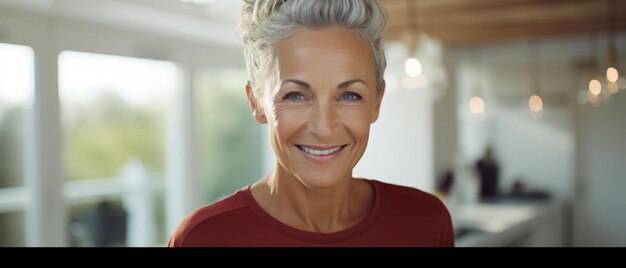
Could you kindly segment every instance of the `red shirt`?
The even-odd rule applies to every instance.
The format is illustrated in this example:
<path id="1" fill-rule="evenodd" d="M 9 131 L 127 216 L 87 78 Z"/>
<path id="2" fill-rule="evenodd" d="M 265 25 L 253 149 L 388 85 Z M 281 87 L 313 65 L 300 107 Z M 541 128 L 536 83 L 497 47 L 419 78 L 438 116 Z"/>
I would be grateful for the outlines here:
<path id="1" fill-rule="evenodd" d="M 260 207 L 247 187 L 222 200 L 194 211 L 179 224 L 169 241 L 169 247 L 230 247 L 234 246 L 255 247 L 402 247 L 407 246 L 454 247 L 454 236 L 450 216 L 445 206 L 435 196 L 413 188 L 394 185 L 372 180 L 367 180 L 375 190 L 375 205 L 369 215 L 359 223 L 344 230 L 332 233 L 318 233 L 305 231 L 293 228 L 277 220 Z"/>

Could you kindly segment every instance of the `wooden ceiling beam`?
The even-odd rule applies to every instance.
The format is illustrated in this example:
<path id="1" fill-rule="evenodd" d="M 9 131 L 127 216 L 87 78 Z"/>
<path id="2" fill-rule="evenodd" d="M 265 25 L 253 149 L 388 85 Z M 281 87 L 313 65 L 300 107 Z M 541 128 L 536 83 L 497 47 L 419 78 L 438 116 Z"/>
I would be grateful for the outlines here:
<path id="1" fill-rule="evenodd" d="M 418 5 L 418 30 L 447 43 L 457 44 L 496 41 L 539 37 L 581 34 L 608 30 L 607 21 L 608 9 L 607 0 L 570 0 L 566 1 L 558 0 L 419 0 Z M 389 16 L 388 32 L 386 36 L 386 40 L 395 40 L 400 38 L 401 34 L 411 23 L 407 18 L 406 1 L 390 0 L 385 0 L 380 2 L 388 8 Z M 626 14 L 626 4 L 617 3 L 616 31 L 626 31 L 626 17 L 618 14 Z"/>
<path id="2" fill-rule="evenodd" d="M 459 45 L 481 43 L 519 39 L 540 38 L 579 35 L 590 34 L 590 32 L 584 30 L 587 24 L 578 22 L 564 22 L 564 24 L 558 24 L 540 25 L 535 27 L 527 25 L 509 25 L 503 24 L 486 28 L 474 27 L 444 28 L 440 30 L 433 29 L 433 34 L 426 32 L 428 35 L 450 45 Z M 385 40 L 397 40 L 401 39 L 402 31 L 388 31 L 385 36 Z M 617 31 L 626 32 L 626 23 L 622 23 Z M 602 28 L 597 30 L 603 34 L 607 30 Z"/>

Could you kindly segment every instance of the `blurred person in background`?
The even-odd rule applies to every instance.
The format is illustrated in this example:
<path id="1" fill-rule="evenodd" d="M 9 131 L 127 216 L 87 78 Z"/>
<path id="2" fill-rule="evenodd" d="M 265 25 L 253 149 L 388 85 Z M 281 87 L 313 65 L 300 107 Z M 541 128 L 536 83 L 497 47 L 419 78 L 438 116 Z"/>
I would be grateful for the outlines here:
<path id="1" fill-rule="evenodd" d="M 259 123 L 268 125 L 270 142 L 277 159 L 274 170 L 267 176 L 222 200 L 194 211 L 178 225 L 169 242 L 170 247 L 193 246 L 271 246 L 275 247 L 356 246 L 454 246 L 454 237 L 450 216 L 444 205 L 434 196 L 413 188 L 394 185 L 375 180 L 352 177 L 352 170 L 364 153 L 367 145 L 370 127 L 378 118 L 385 87 L 383 76 L 386 65 L 382 40 L 387 22 L 386 11 L 374 0 L 245 0 L 240 24 L 250 80 L 245 89 L 253 115 Z"/>
<path id="2" fill-rule="evenodd" d="M 487 146 L 484 154 L 482 158 L 476 162 L 476 169 L 478 172 L 480 179 L 480 194 L 481 200 L 486 200 L 493 199 L 499 196 L 499 165 L 494 155 L 492 146 Z"/>

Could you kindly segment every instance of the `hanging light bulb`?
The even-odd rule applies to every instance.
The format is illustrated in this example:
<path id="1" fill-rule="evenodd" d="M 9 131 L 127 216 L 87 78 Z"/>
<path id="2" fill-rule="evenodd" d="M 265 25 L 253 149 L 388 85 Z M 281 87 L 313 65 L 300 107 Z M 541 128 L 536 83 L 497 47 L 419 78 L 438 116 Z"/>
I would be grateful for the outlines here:
<path id="1" fill-rule="evenodd" d="M 543 102 L 541 97 L 537 95 L 531 95 L 529 99 L 529 107 L 531 111 L 535 112 L 539 112 L 543 110 Z"/>
<path id="2" fill-rule="evenodd" d="M 617 69 L 613 67 L 609 67 L 606 72 L 606 76 L 608 81 L 611 82 L 615 82 L 619 79 L 619 75 Z"/>
<path id="3" fill-rule="evenodd" d="M 470 111 L 475 114 L 479 114 L 483 113 L 485 108 L 485 104 L 482 98 L 475 96 L 470 99 L 469 104 Z"/>
<path id="4" fill-rule="evenodd" d="M 422 68 L 421 64 L 419 60 L 413 57 L 406 59 L 405 66 L 405 70 L 406 74 L 412 77 L 415 77 L 419 76 L 422 72 Z"/>
<path id="5" fill-rule="evenodd" d="M 609 48 L 607 52 L 607 65 L 609 66 L 606 70 L 606 79 L 608 83 L 613 83 L 617 82 L 619 78 L 619 74 L 617 69 L 616 67 L 617 57 L 617 53 L 614 47 L 614 43 L 611 43 Z"/>
<path id="6" fill-rule="evenodd" d="M 531 94 L 532 94 L 529 98 L 528 103 L 532 116 L 536 119 L 540 119 L 543 115 L 543 101 L 540 95 L 541 81 L 540 77 L 541 73 L 540 69 L 541 65 L 539 61 L 540 57 L 540 53 L 538 45 L 532 46 L 529 42 L 529 73 L 532 77 L 532 87 Z"/>
<path id="7" fill-rule="evenodd" d="M 596 79 L 592 79 L 589 83 L 589 93 L 596 96 L 600 94 L 601 92 L 601 83 Z"/>
<path id="8" fill-rule="evenodd" d="M 613 83 L 617 82 L 619 78 L 619 74 L 617 68 L 617 51 L 615 47 L 615 38 L 616 16 L 617 18 L 616 9 L 616 4 L 615 0 L 611 0 L 608 4 L 609 4 L 609 9 L 611 12 L 608 17 L 609 29 L 609 47 L 607 52 L 607 56 L 608 66 L 609 66 L 606 71 L 606 77 L 609 83 Z"/>
<path id="9" fill-rule="evenodd" d="M 601 78 L 601 70 L 599 66 L 594 66 L 591 73 L 593 78 L 589 81 L 588 86 L 588 90 L 582 92 L 579 97 L 583 101 L 580 101 L 581 104 L 585 104 L 590 103 L 593 107 L 597 107 L 600 104 L 602 96 L 607 94 L 601 94 L 608 89 L 608 85 L 602 85 Z M 591 53 L 592 58 L 595 58 L 598 53 L 597 42 L 598 44 L 597 38 L 591 35 L 590 43 Z M 608 53 L 607 58 L 610 62 L 610 53 Z"/>
<path id="10" fill-rule="evenodd" d="M 403 80 L 403 84 L 406 89 L 411 90 L 422 88 L 425 88 L 428 84 L 428 79 L 423 74 L 422 63 L 417 59 L 419 43 L 420 44 L 417 23 L 417 1 L 407 0 L 406 7 L 407 5 L 407 17 L 410 21 L 409 27 L 403 34 L 403 40 L 407 49 L 407 59 L 404 66 L 406 75 Z"/>

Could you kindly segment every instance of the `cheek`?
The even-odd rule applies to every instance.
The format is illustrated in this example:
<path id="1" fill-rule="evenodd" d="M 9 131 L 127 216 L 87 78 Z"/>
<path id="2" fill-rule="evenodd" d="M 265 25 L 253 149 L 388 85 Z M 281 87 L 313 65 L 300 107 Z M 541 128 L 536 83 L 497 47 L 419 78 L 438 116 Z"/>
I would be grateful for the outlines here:
<path id="1" fill-rule="evenodd" d="M 357 109 L 353 110 L 349 110 L 342 112 L 342 119 L 343 124 L 346 128 L 350 134 L 354 138 L 358 140 L 363 140 L 368 138 L 371 123 L 371 112 L 367 109 Z"/>
<path id="2" fill-rule="evenodd" d="M 276 107 L 272 110 L 272 114 L 269 124 L 270 122 L 271 129 L 276 137 L 280 142 L 286 142 L 290 138 L 295 135 L 298 131 L 305 124 L 306 120 L 306 112 L 302 109 L 291 109 L 283 107 Z"/>

